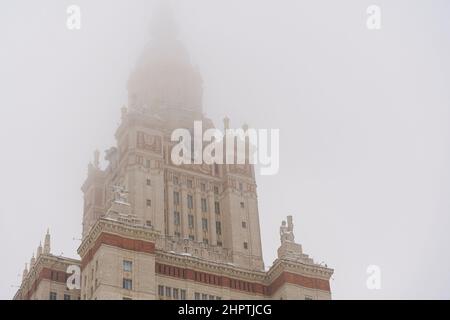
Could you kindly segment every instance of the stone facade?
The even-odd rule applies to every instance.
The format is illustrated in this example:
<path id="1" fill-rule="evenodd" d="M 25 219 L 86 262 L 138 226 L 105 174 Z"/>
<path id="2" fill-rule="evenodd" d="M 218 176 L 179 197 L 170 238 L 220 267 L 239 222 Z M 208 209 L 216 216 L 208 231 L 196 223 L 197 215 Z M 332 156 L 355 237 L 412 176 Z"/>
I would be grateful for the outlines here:
<path id="1" fill-rule="evenodd" d="M 67 271 L 70 266 L 80 266 L 80 261 L 73 259 L 58 256 L 54 256 L 50 251 L 50 235 L 48 231 L 45 240 L 44 251 L 39 244 L 36 258 L 33 256 L 30 261 L 29 268 L 25 264 L 21 285 L 14 297 L 15 300 L 80 300 L 80 289 L 69 289 L 67 285 L 70 275 Z"/>
<path id="2" fill-rule="evenodd" d="M 263 263 L 256 183 L 253 165 L 211 164 L 191 164 L 175 165 L 171 159 L 171 151 L 175 143 L 171 139 L 171 133 L 178 128 L 193 130 L 194 121 L 201 121 L 203 130 L 214 127 L 212 121 L 204 116 L 202 109 L 202 82 L 199 71 L 193 67 L 184 48 L 177 38 L 176 30 L 166 21 L 158 27 L 152 43 L 139 60 L 128 81 L 129 105 L 122 108 L 121 122 L 115 134 L 117 144 L 106 151 L 105 158 L 108 164 L 104 170 L 100 165 L 99 152 L 95 152 L 94 161 L 88 166 L 88 176 L 82 187 L 84 202 L 82 242 L 78 250 L 82 261 L 75 261 L 50 255 L 41 255 L 25 277 L 15 299 L 47 299 L 56 289 L 57 299 L 65 296 L 65 267 L 72 264 L 81 266 L 81 288 L 71 295 L 75 298 L 88 299 L 331 299 L 329 280 L 334 270 L 315 263 L 302 252 L 302 247 L 294 242 L 292 219 L 280 229 L 282 243 L 278 251 L 278 258 L 267 271 Z M 55 269 L 64 276 L 53 281 L 49 276 Z M 225 119 L 225 127 L 229 127 L 229 120 Z"/>

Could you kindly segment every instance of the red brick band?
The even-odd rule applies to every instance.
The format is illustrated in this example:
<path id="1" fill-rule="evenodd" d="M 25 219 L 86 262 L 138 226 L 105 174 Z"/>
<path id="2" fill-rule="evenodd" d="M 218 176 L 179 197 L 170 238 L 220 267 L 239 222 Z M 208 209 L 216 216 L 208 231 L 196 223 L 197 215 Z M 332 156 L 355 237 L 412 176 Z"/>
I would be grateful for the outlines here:
<path id="1" fill-rule="evenodd" d="M 40 272 L 38 276 L 33 283 L 31 287 L 26 294 L 25 297 L 26 300 L 30 300 L 32 295 L 36 291 L 39 284 L 43 279 L 61 283 L 65 283 L 70 275 L 70 274 L 67 273 L 63 271 L 54 270 L 46 267 L 44 267 Z"/>
<path id="2" fill-rule="evenodd" d="M 217 286 L 224 287 L 252 294 L 256 294 L 268 296 L 273 295 L 280 287 L 286 283 L 293 284 L 308 288 L 321 290 L 330 292 L 329 282 L 326 280 L 308 277 L 288 272 L 284 272 L 277 277 L 271 284 L 267 286 L 259 283 L 245 281 L 238 279 L 201 272 L 190 269 L 177 267 L 158 263 L 156 263 L 156 273 L 163 275 L 207 284 Z"/>
<path id="3" fill-rule="evenodd" d="M 131 251 L 147 253 L 153 254 L 155 251 L 155 243 L 151 242 L 140 240 L 131 239 L 112 234 L 106 233 L 100 233 L 102 234 L 98 237 L 93 246 L 82 259 L 81 266 L 82 270 L 90 262 L 97 251 L 101 245 L 108 245 Z"/>
<path id="4" fill-rule="evenodd" d="M 297 285 L 308 288 L 331 292 L 330 288 L 329 281 L 321 279 L 304 276 L 284 271 L 268 286 L 260 283 L 250 282 L 223 276 L 168 265 L 156 263 L 156 273 L 172 277 L 218 286 L 249 293 L 267 296 L 273 295 L 276 291 L 286 283 Z M 97 239 L 94 245 L 82 259 L 81 268 L 83 269 L 92 259 L 96 252 L 102 244 L 116 247 L 128 250 L 153 254 L 155 251 L 155 244 L 151 242 L 126 238 L 117 235 L 106 233 L 102 233 Z"/>
<path id="5" fill-rule="evenodd" d="M 284 271 L 268 286 L 268 291 L 270 295 L 274 294 L 280 287 L 286 283 L 293 284 L 312 289 L 316 289 L 324 291 L 331 292 L 330 288 L 329 281 L 322 279 L 308 277 L 288 272 Z"/>

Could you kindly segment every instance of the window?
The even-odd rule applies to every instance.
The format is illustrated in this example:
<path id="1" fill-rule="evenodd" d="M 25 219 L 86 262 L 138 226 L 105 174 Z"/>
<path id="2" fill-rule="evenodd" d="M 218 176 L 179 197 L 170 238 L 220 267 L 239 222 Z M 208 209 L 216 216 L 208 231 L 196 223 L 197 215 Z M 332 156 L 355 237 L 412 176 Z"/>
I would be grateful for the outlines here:
<path id="1" fill-rule="evenodd" d="M 196 300 L 200 300 L 200 293 L 196 292 L 195 291 L 194 298 Z"/>
<path id="2" fill-rule="evenodd" d="M 223 234 L 221 232 L 221 223 L 220 221 L 216 221 L 216 233 L 219 235 Z"/>
<path id="3" fill-rule="evenodd" d="M 147 207 L 151 207 L 151 200 L 149 199 L 147 199 L 146 202 Z"/>
<path id="4" fill-rule="evenodd" d="M 216 214 L 220 214 L 220 204 L 217 200 L 215 203 L 215 212 Z"/>
<path id="5" fill-rule="evenodd" d="M 178 300 L 179 298 L 179 289 L 175 288 L 173 290 L 173 298 Z"/>
<path id="6" fill-rule="evenodd" d="M 313 298 L 309 296 L 305 296 L 305 300 L 313 300 Z"/>
<path id="7" fill-rule="evenodd" d="M 132 280 L 130 279 L 123 278 L 123 288 L 127 290 L 132 290 Z"/>
<path id="8" fill-rule="evenodd" d="M 214 186 L 214 194 L 218 195 L 219 193 L 219 187 L 218 186 Z"/>
<path id="9" fill-rule="evenodd" d="M 247 226 L 245 221 L 242 221 L 242 228 L 246 228 Z"/>
<path id="10" fill-rule="evenodd" d="M 181 300 L 186 300 L 186 290 L 182 289 L 181 288 L 180 295 Z"/>
<path id="11" fill-rule="evenodd" d="M 151 227 L 152 225 L 151 220 L 147 220 L 146 222 L 146 226 Z"/>
<path id="12" fill-rule="evenodd" d="M 218 296 L 217 295 L 216 300 L 222 300 L 222 298 Z"/>
<path id="13" fill-rule="evenodd" d="M 50 292 L 49 299 L 50 300 L 57 300 L 57 296 L 56 292 Z"/>
<path id="14" fill-rule="evenodd" d="M 189 228 L 193 229 L 194 227 L 194 216 L 190 214 L 188 216 L 188 222 Z"/>
<path id="15" fill-rule="evenodd" d="M 191 195 L 187 195 L 187 203 L 188 209 L 193 209 L 193 196 Z"/>
<path id="16" fill-rule="evenodd" d="M 147 186 L 151 186 L 151 181 L 152 180 L 148 179 L 146 181 Z"/>
<path id="17" fill-rule="evenodd" d="M 147 159 L 146 162 L 146 168 L 150 168 L 151 166 L 151 161 Z"/>
<path id="18" fill-rule="evenodd" d="M 173 183 L 174 185 L 178 185 L 179 183 L 178 177 L 176 176 L 174 176 L 173 179 Z"/>
<path id="19" fill-rule="evenodd" d="M 240 207 L 243 208 L 244 208 L 244 202 L 240 202 Z"/>
<path id="20" fill-rule="evenodd" d="M 195 240 L 195 236 L 193 235 L 189 235 L 189 240 L 194 241 Z"/>
<path id="21" fill-rule="evenodd" d="M 207 212 L 207 203 L 206 198 L 202 198 L 201 201 L 201 206 L 202 212 Z"/>
<path id="22" fill-rule="evenodd" d="M 206 187 L 205 183 L 201 183 L 201 191 L 204 192 L 206 191 Z"/>
<path id="23" fill-rule="evenodd" d="M 244 249 L 248 249 L 248 244 L 249 243 L 245 242 L 243 244 Z"/>
<path id="24" fill-rule="evenodd" d="M 64 300 L 71 300 L 71 296 L 68 294 L 64 294 Z"/>
<path id="25" fill-rule="evenodd" d="M 211 295 L 209 295 L 209 300 L 215 300 L 215 296 Z"/>
<path id="26" fill-rule="evenodd" d="M 205 231 L 209 230 L 208 229 L 208 220 L 206 218 L 202 218 L 202 229 Z"/>
<path id="27" fill-rule="evenodd" d="M 180 212 L 176 211 L 174 213 L 174 224 L 176 225 L 180 225 Z"/>
<path id="28" fill-rule="evenodd" d="M 202 300 L 207 300 L 208 299 L 208 295 L 206 294 L 202 294 Z"/>
<path id="29" fill-rule="evenodd" d="M 217 241 L 217 246 L 222 247 L 222 241 Z"/>
<path id="30" fill-rule="evenodd" d="M 164 286 L 160 285 L 158 287 L 158 295 L 160 296 L 164 296 Z"/>
<path id="31" fill-rule="evenodd" d="M 180 238 L 181 236 L 180 232 L 176 232 L 174 233 L 175 237 Z"/>
<path id="32" fill-rule="evenodd" d="M 124 260 L 123 261 L 123 271 L 127 272 L 131 272 L 132 270 L 132 261 Z"/>
<path id="33" fill-rule="evenodd" d="M 166 297 L 170 297 L 173 295 L 171 293 L 172 291 L 170 287 L 166 287 L 165 290 L 166 293 Z"/>
<path id="34" fill-rule="evenodd" d="M 128 297 L 123 297 L 122 300 L 132 300 L 132 298 Z"/>
<path id="35" fill-rule="evenodd" d="M 204 238 L 203 241 L 204 244 L 208 245 L 209 241 L 207 238 Z"/>
<path id="36" fill-rule="evenodd" d="M 192 188 L 193 184 L 192 180 L 188 179 L 187 182 L 187 186 L 188 188 Z"/>
<path id="37" fill-rule="evenodd" d="M 242 191 L 243 191 L 243 184 L 241 183 L 239 183 L 239 190 Z"/>
<path id="38" fill-rule="evenodd" d="M 174 199 L 174 204 L 177 205 L 178 205 L 180 201 L 179 196 L 179 192 L 175 191 L 174 191 L 173 195 Z"/>

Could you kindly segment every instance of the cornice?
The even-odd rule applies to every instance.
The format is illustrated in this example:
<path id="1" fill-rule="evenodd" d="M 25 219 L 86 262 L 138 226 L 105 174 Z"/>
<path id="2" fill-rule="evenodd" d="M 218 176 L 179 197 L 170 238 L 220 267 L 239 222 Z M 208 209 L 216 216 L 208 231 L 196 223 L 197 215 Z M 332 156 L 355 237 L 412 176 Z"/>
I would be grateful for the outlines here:
<path id="1" fill-rule="evenodd" d="M 333 269 L 328 268 L 315 264 L 313 265 L 291 260 L 283 259 L 277 259 L 270 268 L 267 272 L 267 276 L 269 281 L 271 281 L 281 274 L 281 273 L 286 271 L 290 272 L 303 274 L 303 275 L 322 279 L 326 280 L 330 279 L 334 271 Z"/>
<path id="2" fill-rule="evenodd" d="M 148 227 L 142 226 L 135 226 L 123 223 L 113 220 L 106 218 L 100 218 L 94 225 L 90 230 L 88 235 L 84 238 L 80 246 L 77 251 L 82 258 L 95 242 L 101 233 L 108 233 L 116 235 L 124 236 L 128 238 L 139 240 L 146 240 L 151 242 L 155 242 L 158 238 L 159 232 L 152 229 Z"/>
<path id="3" fill-rule="evenodd" d="M 168 264 L 184 268 L 189 268 L 201 272 L 205 272 L 219 274 L 223 276 L 228 276 L 232 278 L 237 278 L 244 281 L 248 281 L 261 282 L 265 280 L 265 271 L 252 270 L 238 267 L 228 263 L 220 263 L 196 257 L 173 253 L 165 252 L 157 250 L 156 255 L 156 262 Z"/>

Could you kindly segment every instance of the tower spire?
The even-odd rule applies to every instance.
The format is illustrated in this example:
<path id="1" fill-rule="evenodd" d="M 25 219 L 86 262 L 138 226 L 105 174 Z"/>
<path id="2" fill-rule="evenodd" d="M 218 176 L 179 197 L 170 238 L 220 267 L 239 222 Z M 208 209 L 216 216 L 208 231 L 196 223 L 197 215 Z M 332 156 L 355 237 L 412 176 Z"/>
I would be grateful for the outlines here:
<path id="1" fill-rule="evenodd" d="M 35 256 L 33 252 L 32 257 L 30 260 L 30 271 L 31 269 L 34 265 L 36 260 L 35 261 Z"/>
<path id="2" fill-rule="evenodd" d="M 166 1 L 159 1 L 155 7 L 150 28 L 150 40 L 139 59 L 129 78 L 127 86 L 128 92 L 128 103 L 130 110 L 144 110 L 156 113 L 160 116 L 167 116 L 170 109 L 177 113 L 187 111 L 197 116 L 202 113 L 202 101 L 203 91 L 201 75 L 191 63 L 188 52 L 179 38 L 178 28 L 170 5 Z"/>
<path id="3" fill-rule="evenodd" d="M 22 280 L 24 280 L 26 277 L 28 273 L 27 263 L 25 263 L 25 265 L 22 276 Z"/>
<path id="4" fill-rule="evenodd" d="M 37 251 L 36 258 L 38 259 L 39 257 L 42 253 L 42 245 L 41 241 L 40 241 Z"/>
<path id="5" fill-rule="evenodd" d="M 45 237 L 44 246 L 44 254 L 50 254 L 51 247 L 50 244 L 50 236 L 49 229 L 47 229 L 47 233 Z"/>

